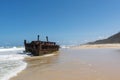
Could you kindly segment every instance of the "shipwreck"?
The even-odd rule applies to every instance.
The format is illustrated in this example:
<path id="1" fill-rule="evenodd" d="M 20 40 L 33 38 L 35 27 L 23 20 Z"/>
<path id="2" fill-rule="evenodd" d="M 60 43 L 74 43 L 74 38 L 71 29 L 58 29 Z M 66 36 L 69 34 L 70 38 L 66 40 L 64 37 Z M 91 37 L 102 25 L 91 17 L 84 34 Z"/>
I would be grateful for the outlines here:
<path id="1" fill-rule="evenodd" d="M 34 56 L 38 56 L 51 53 L 59 50 L 60 47 L 58 47 L 60 46 L 55 43 L 57 42 L 51 42 L 48 40 L 48 36 L 46 36 L 46 41 L 43 41 L 39 40 L 39 36 L 38 34 L 37 39 L 36 41 L 31 41 L 30 43 L 25 40 L 24 39 L 25 52 L 29 52 Z"/>

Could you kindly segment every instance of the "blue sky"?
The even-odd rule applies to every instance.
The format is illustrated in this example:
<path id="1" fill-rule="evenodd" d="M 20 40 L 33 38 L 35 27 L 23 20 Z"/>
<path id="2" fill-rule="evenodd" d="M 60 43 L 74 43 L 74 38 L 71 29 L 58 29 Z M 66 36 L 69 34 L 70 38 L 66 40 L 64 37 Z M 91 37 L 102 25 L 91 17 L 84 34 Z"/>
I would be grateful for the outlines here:
<path id="1" fill-rule="evenodd" d="M 60 44 L 77 44 L 84 43 L 88 41 L 92 41 L 101 38 L 105 38 L 111 35 L 120 31 L 120 7 L 119 2 L 120 4 L 120 0 L 0 0 L 0 44 L 22 44 L 23 40 L 26 39 L 30 41 L 36 39 L 36 35 L 40 34 L 40 38 L 45 41 L 45 36 L 49 36 L 50 40 L 53 41 L 59 41 Z"/>

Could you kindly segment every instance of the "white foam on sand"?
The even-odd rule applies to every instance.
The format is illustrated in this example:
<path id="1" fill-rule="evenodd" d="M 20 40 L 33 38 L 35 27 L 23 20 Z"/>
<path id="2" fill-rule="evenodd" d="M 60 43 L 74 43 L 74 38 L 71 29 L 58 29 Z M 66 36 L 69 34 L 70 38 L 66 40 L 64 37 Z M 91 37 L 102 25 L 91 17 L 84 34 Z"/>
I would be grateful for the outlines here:
<path id="1" fill-rule="evenodd" d="M 19 48 L 15 47 L 11 48 L 2 48 L 4 47 L 0 48 L 0 52 L 4 52 L 11 51 L 20 50 L 24 50 L 24 48 L 23 47 Z"/>
<path id="2" fill-rule="evenodd" d="M 61 48 L 70 48 L 70 46 L 62 45 Z"/>
<path id="3" fill-rule="evenodd" d="M 27 56 L 27 55 L 23 53 L 24 49 L 25 48 L 18 48 L 14 47 L 12 48 L 4 48 L 0 49 L 0 80 L 9 80 L 11 77 L 16 76 L 16 75 L 27 67 L 27 63 L 22 60 Z"/>
<path id="4" fill-rule="evenodd" d="M 23 62 L 19 63 L 23 65 L 20 65 L 16 67 L 13 69 L 6 71 L 7 73 L 0 78 L 0 80 L 8 80 L 13 77 L 16 76 L 17 76 L 18 72 L 19 73 L 27 67 L 27 63 Z"/>

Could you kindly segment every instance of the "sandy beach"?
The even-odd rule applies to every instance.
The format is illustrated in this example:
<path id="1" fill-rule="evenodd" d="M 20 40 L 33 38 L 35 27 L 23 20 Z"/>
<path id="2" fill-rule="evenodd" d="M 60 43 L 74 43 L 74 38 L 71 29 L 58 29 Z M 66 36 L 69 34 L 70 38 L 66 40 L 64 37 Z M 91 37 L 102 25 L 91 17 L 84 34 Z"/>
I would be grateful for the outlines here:
<path id="1" fill-rule="evenodd" d="M 86 45 L 74 46 L 71 48 L 78 49 L 85 49 L 92 48 L 90 49 L 97 48 L 119 48 L 120 46 L 120 44 L 94 44 L 88 45 L 90 44 L 84 44 Z"/>
<path id="2" fill-rule="evenodd" d="M 120 0 L 0 0 L 0 80 L 120 80 Z"/>
<path id="3" fill-rule="evenodd" d="M 73 48 L 65 49 L 61 49 L 57 54 L 43 57 L 38 57 L 26 58 L 25 60 L 28 64 L 27 68 L 20 73 L 15 77 L 9 80 L 120 80 L 120 75 L 119 77 L 120 71 L 120 45 L 118 44 L 113 44 L 115 45 L 109 44 L 106 45 L 88 45 L 78 46 Z"/>

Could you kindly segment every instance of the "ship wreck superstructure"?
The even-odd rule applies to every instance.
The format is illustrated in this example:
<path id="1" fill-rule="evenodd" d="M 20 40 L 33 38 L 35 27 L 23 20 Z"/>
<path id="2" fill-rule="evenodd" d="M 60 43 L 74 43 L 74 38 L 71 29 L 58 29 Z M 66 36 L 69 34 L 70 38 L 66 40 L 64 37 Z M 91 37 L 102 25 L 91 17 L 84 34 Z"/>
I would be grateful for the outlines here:
<path id="1" fill-rule="evenodd" d="M 34 41 L 30 42 L 30 43 L 25 40 L 24 39 L 25 52 L 30 52 L 33 56 L 37 56 L 51 53 L 59 50 L 59 45 L 56 44 L 56 42 L 51 42 L 48 40 L 48 36 L 46 36 L 46 41 L 43 41 L 39 40 L 39 34 L 36 41 Z"/>

